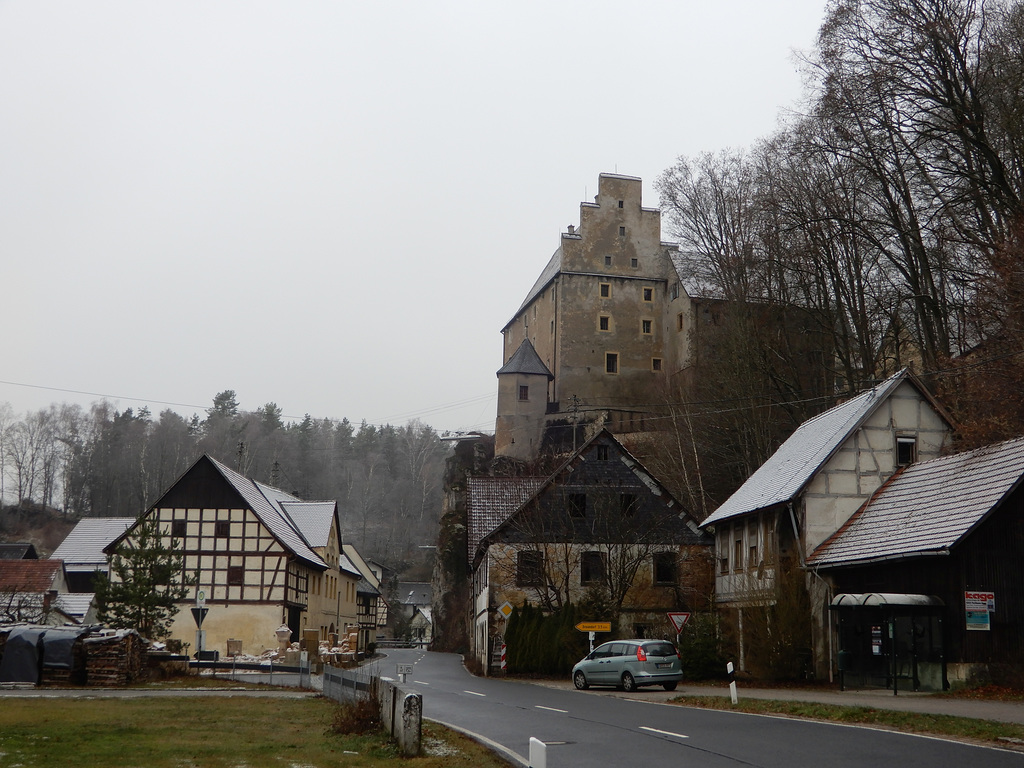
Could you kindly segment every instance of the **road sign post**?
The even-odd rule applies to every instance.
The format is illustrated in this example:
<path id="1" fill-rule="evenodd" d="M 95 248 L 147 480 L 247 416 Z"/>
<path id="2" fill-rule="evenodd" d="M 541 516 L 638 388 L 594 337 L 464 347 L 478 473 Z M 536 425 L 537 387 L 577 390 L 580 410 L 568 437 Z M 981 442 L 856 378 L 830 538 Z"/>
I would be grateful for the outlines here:
<path id="1" fill-rule="evenodd" d="M 587 632 L 589 636 L 590 652 L 593 652 L 596 633 L 601 632 L 607 633 L 611 632 L 611 622 L 589 621 L 583 621 L 574 626 L 576 630 L 583 632 Z"/>

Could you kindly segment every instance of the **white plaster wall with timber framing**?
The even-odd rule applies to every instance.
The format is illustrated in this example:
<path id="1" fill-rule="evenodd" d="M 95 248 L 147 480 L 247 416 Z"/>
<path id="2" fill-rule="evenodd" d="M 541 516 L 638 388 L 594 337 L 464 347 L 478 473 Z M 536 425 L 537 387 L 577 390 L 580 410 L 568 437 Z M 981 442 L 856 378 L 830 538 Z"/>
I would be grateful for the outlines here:
<path id="1" fill-rule="evenodd" d="M 896 446 L 898 438 L 914 438 L 916 451 L 915 462 L 939 457 L 950 430 L 944 419 L 911 383 L 903 381 L 892 394 L 840 448 L 810 482 L 802 498 L 803 540 L 805 557 L 838 530 L 849 518 L 897 469 Z"/>
<path id="2" fill-rule="evenodd" d="M 242 639 L 243 652 L 257 654 L 276 645 L 274 630 L 287 621 L 287 606 L 302 607 L 302 624 L 305 628 L 311 570 L 293 559 L 250 509 L 159 508 L 149 513 L 157 515 L 167 544 L 173 538 L 184 555 L 184 575 L 197 577 L 196 589 L 206 590 L 208 613 L 203 625 L 206 635 L 205 648 L 225 653 L 227 639 Z M 195 624 L 190 610 L 195 604 L 194 598 L 179 604 L 179 612 L 173 624 L 171 638 L 189 643 L 195 651 Z"/>

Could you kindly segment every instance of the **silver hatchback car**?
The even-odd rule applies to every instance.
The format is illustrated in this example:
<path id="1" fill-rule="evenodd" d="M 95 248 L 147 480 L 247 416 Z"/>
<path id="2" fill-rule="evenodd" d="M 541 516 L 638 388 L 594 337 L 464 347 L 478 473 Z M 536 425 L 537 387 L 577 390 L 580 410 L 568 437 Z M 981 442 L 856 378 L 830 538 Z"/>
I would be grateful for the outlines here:
<path id="1" fill-rule="evenodd" d="M 615 686 L 627 692 L 636 690 L 639 686 L 660 685 L 667 691 L 673 691 L 682 677 L 681 660 L 672 644 L 668 641 L 635 639 L 613 641 L 602 644 L 576 664 L 572 671 L 572 680 L 577 689 L 584 690 L 593 685 Z"/>

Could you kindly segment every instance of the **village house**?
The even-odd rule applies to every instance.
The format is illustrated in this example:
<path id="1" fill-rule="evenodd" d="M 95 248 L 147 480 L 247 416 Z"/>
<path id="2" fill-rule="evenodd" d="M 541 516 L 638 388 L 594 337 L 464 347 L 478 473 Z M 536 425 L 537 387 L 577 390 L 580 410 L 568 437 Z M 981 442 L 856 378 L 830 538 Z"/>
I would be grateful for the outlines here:
<path id="1" fill-rule="evenodd" d="M 557 471 L 546 477 L 470 477 L 467 482 L 468 543 L 473 593 L 471 654 L 486 669 L 503 637 L 506 616 L 499 610 L 503 605 L 522 606 L 526 601 L 551 611 L 581 601 L 589 591 L 601 592 L 618 613 L 619 635 L 660 637 L 671 632 L 666 611 L 693 610 L 707 600 L 710 591 L 709 538 L 701 532 L 697 524 L 662 485 L 606 430 L 602 430 L 572 455 Z"/>
<path id="2" fill-rule="evenodd" d="M 715 599 L 730 618 L 737 642 L 735 650 L 740 670 L 746 670 L 747 633 L 744 629 L 744 611 L 772 602 L 784 574 L 799 571 L 810 600 L 813 672 L 822 679 L 833 673 L 829 605 L 833 595 L 832 587 L 806 566 L 813 552 L 845 525 L 854 513 L 901 467 L 938 457 L 951 436 L 951 418 L 915 377 L 905 369 L 872 388 L 803 423 L 749 479 L 701 524 L 715 535 L 716 562 Z"/>
<path id="3" fill-rule="evenodd" d="M 184 574 L 198 577 L 193 593 L 203 592 L 208 612 L 203 622 L 204 649 L 224 651 L 230 638 L 240 644 L 242 653 L 257 654 L 276 646 L 275 630 L 287 624 L 295 641 L 305 629 L 316 629 L 322 641 L 335 632 L 343 634 L 357 627 L 357 584 L 361 575 L 341 558 L 341 540 L 336 501 L 303 501 L 285 492 L 247 478 L 204 454 L 126 531 L 103 550 L 113 558 L 122 542 L 130 545 L 134 529 L 144 520 L 158 521 L 166 546 L 174 543 L 184 558 Z M 171 628 L 171 638 L 196 647 L 196 628 L 189 608 L 196 605 L 195 598 L 181 605 Z"/>
<path id="4" fill-rule="evenodd" d="M 63 561 L 56 559 L 0 559 L 0 624 L 15 624 L 19 623 L 44 624 L 59 626 L 68 623 L 79 623 L 84 616 L 78 616 L 74 606 L 64 603 L 68 593 L 68 588 Z"/>
<path id="5" fill-rule="evenodd" d="M 85 518 L 80 520 L 53 552 L 52 557 L 64 560 L 69 590 L 74 593 L 88 594 L 95 592 L 95 580 L 98 574 L 108 575 L 108 559 L 103 549 L 120 536 L 135 522 L 135 518 L 118 518 Z"/>
<path id="6" fill-rule="evenodd" d="M 846 682 L 895 688 L 941 690 L 951 685 L 992 682 L 1013 685 L 1024 679 L 1024 597 L 1019 560 L 1024 544 L 1024 437 L 902 467 L 848 522 L 809 555 L 806 566 L 828 584 L 837 625 L 833 654 Z"/>
<path id="7" fill-rule="evenodd" d="M 359 635 L 359 649 L 366 652 L 377 644 L 379 630 L 386 624 L 388 616 L 388 606 L 381 589 L 384 567 L 372 560 L 364 559 L 352 544 L 342 544 L 342 555 L 361 576 L 356 586 Z"/>

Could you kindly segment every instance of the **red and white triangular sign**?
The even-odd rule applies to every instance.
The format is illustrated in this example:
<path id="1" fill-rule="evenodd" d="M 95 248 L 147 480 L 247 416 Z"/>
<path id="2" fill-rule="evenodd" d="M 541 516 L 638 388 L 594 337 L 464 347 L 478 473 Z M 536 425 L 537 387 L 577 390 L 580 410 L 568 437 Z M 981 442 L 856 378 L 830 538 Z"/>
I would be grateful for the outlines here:
<path id="1" fill-rule="evenodd" d="M 689 612 L 668 612 L 668 616 L 674 627 L 677 634 L 681 633 L 682 629 L 689 619 L 691 615 Z"/>

